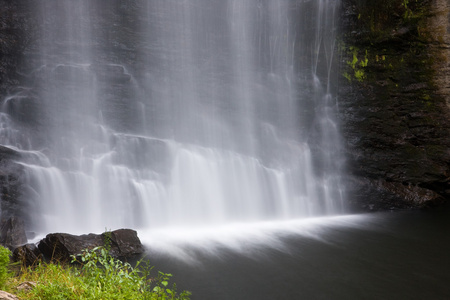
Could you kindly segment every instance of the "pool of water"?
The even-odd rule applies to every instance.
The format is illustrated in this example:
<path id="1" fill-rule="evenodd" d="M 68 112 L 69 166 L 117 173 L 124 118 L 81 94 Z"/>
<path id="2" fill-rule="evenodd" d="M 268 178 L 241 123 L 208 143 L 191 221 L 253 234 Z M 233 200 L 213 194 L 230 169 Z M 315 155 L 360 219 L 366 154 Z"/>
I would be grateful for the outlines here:
<path id="1" fill-rule="evenodd" d="M 444 208 L 425 211 L 392 212 L 295 221 L 254 224 L 240 224 L 232 226 L 199 230 L 171 230 L 148 232 L 140 235 L 149 248 L 148 256 L 152 264 L 161 271 L 174 274 L 173 281 L 177 283 L 179 290 L 186 289 L 193 293 L 192 299 L 232 300 L 273 299 L 450 299 L 450 209 Z"/>

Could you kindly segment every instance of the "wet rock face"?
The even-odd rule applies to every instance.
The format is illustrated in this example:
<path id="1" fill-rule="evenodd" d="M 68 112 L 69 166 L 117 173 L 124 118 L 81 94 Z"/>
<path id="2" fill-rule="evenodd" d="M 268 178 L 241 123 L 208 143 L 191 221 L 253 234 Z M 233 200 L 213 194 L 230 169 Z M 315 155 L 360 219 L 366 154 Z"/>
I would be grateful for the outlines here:
<path id="1" fill-rule="evenodd" d="M 20 200 L 20 196 L 22 193 L 23 186 L 22 181 L 23 175 L 23 167 L 13 161 L 21 156 L 18 152 L 6 147 L 0 146 L 0 194 L 1 222 L 10 222 L 10 217 L 19 216 L 23 216 L 24 214 L 25 205 Z"/>
<path id="2" fill-rule="evenodd" d="M 17 246 L 25 244 L 27 242 L 27 238 L 25 230 L 25 226 L 24 222 L 16 217 L 11 217 L 6 221 L 1 223 L 0 236 L 0 244 L 1 244 L 12 249 Z"/>
<path id="3" fill-rule="evenodd" d="M 42 109 L 45 96 L 38 92 L 39 85 L 50 76 L 55 85 L 67 84 L 67 77 L 80 70 L 63 66 L 43 68 L 38 55 L 42 22 L 40 15 L 35 8 L 35 0 L 0 0 L 0 105 L 4 114 L 0 112 L 0 137 L 2 141 L 0 148 L 0 212 L 2 222 L 13 216 L 21 217 L 28 225 L 36 208 L 30 206 L 28 193 L 34 193 L 24 185 L 24 169 L 18 162 L 21 154 L 6 145 L 27 149 L 27 144 L 31 142 L 39 147 L 46 148 L 51 141 L 43 138 L 37 132 L 48 130 L 49 120 L 45 118 Z M 90 80 L 94 76 L 100 83 L 100 102 L 112 101 L 126 112 L 120 125 L 126 132 L 126 126 L 138 111 L 135 104 L 126 102 L 128 92 L 130 93 L 130 76 L 122 65 L 116 64 L 125 61 L 129 67 L 136 68 L 140 64 L 136 59 L 136 49 L 129 49 L 118 43 L 125 35 L 132 45 L 140 38 L 135 36 L 136 10 L 140 9 L 136 1 L 110 0 L 111 4 L 92 24 L 95 30 L 106 31 L 104 40 L 96 41 L 95 51 L 99 52 L 97 63 L 84 70 Z M 105 119 L 118 117 L 106 109 L 104 115 Z M 91 6 L 103 5 L 103 1 L 94 0 L 90 1 Z M 112 20 L 114 24 L 113 28 L 106 20 Z M 116 7 L 121 7 L 120 13 L 117 13 Z M 8 132 L 12 128 L 19 132 Z M 55 69 L 52 74 L 48 69 Z"/>
<path id="4" fill-rule="evenodd" d="M 354 195 L 350 205 L 357 210 L 373 210 L 418 207 L 424 207 L 445 201 L 450 198 L 450 147 L 449 68 L 448 62 L 450 58 L 448 43 L 449 25 L 449 4 L 444 1 L 412 1 L 407 5 L 402 1 L 381 1 L 343 0 L 343 23 L 342 76 L 339 95 L 344 135 L 347 143 L 351 188 Z"/>
<path id="5" fill-rule="evenodd" d="M 20 75 L 16 72 L 17 67 L 20 62 L 25 49 L 29 44 L 31 40 L 31 31 L 30 27 L 33 25 L 29 22 L 28 13 L 22 8 L 26 1 L 22 0 L 18 1 L 14 1 L 0 0 L 0 92 L 2 95 L 9 90 L 12 86 L 17 85 L 20 81 Z"/>
<path id="6" fill-rule="evenodd" d="M 8 96 L 17 93 L 24 79 L 24 77 L 19 70 L 24 54 L 32 43 L 33 35 L 33 20 L 30 18 L 31 12 L 24 8 L 28 0 L 20 0 L 14 1 L 0 0 L 0 105 L 3 105 L 7 100 Z M 25 212 L 27 208 L 20 200 L 20 196 L 24 187 L 22 186 L 23 170 L 21 165 L 14 162 L 21 155 L 14 150 L 1 145 L 0 150 L 0 194 L 1 220 L 3 222 L 14 216 L 24 217 Z M 8 140 L 10 136 L 7 124 L 10 120 L 4 115 L 0 113 L 0 135 L 3 140 Z M 28 116 L 22 115 L 17 117 L 26 120 Z M 11 145 L 15 145 L 14 141 L 9 141 Z"/>

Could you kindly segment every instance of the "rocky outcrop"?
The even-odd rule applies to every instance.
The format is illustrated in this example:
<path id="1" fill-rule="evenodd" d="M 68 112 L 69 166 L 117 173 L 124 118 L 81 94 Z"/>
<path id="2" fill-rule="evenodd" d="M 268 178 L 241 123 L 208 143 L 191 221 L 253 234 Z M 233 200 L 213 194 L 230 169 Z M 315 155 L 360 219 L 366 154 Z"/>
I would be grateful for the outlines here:
<path id="1" fill-rule="evenodd" d="M 139 239 L 136 231 L 129 229 L 121 229 L 104 233 L 100 235 L 92 234 L 78 236 L 65 233 L 59 233 L 49 234 L 42 240 L 38 243 L 38 248 L 46 259 L 62 261 L 70 261 L 72 255 L 77 255 L 82 253 L 82 250 L 87 250 L 102 246 L 109 248 L 111 255 L 116 258 L 127 258 L 139 255 L 144 253 L 144 248 Z"/>
<path id="2" fill-rule="evenodd" d="M 0 237 L 0 244 L 5 246 L 11 249 L 13 249 L 18 246 L 27 243 L 27 238 L 25 230 L 25 226 L 24 221 L 16 217 L 11 217 L 6 221 L 1 224 Z"/>
<path id="3" fill-rule="evenodd" d="M 120 258 L 123 257 L 130 257 L 138 255 L 143 254 L 145 250 L 138 237 L 136 231 L 128 229 L 120 229 L 111 232 L 103 233 L 102 236 L 103 240 L 108 241 L 112 244 L 109 245 L 110 249 L 110 254 L 114 257 Z"/>
<path id="4" fill-rule="evenodd" d="M 42 260 L 42 254 L 35 244 L 25 244 L 14 249 L 13 255 L 12 257 L 13 261 L 18 262 L 23 266 L 33 266 L 37 264 L 38 262 Z"/>
<path id="5" fill-rule="evenodd" d="M 450 156 L 449 57 L 449 5 L 447 1 L 434 0 L 404 1 L 395 0 L 383 1 L 343 0 L 343 32 L 341 52 L 341 78 L 339 96 L 344 137 L 347 143 L 351 190 L 349 194 L 353 195 L 351 205 L 355 210 L 372 210 L 425 207 L 446 201 L 450 195 Z"/>
<path id="6" fill-rule="evenodd" d="M 33 266 L 43 259 L 49 260 L 54 260 L 62 262 L 70 262 L 73 258 L 70 256 L 81 254 L 83 250 L 89 250 L 98 247 L 105 247 L 109 250 L 109 254 L 113 257 L 121 259 L 130 258 L 143 254 L 145 250 L 138 237 L 136 231 L 129 229 L 121 229 L 107 232 L 101 234 L 73 235 L 65 233 L 57 233 L 49 234 L 36 245 L 34 244 L 25 244 L 14 249 L 13 254 L 13 260 L 20 263 L 24 266 Z"/>

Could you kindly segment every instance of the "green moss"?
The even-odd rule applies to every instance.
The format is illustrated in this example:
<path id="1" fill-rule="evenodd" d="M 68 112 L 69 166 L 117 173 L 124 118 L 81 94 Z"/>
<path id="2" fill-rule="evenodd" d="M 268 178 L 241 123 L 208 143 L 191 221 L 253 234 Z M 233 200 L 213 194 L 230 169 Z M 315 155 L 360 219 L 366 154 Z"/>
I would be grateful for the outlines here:
<path id="1" fill-rule="evenodd" d="M 364 70 L 368 65 L 369 61 L 368 50 L 365 50 L 365 54 L 361 55 L 361 50 L 356 47 L 352 46 L 348 48 L 346 55 L 352 59 L 347 61 L 347 65 L 351 68 L 351 70 L 347 70 L 342 73 L 343 77 L 347 79 L 350 83 L 352 80 L 356 80 L 359 82 L 363 82 L 366 76 Z"/>
<path id="2" fill-rule="evenodd" d="M 350 75 L 346 72 L 344 72 L 343 75 L 344 79 L 345 77 L 350 83 L 352 79 L 351 75 Z"/>
<path id="3" fill-rule="evenodd" d="M 354 75 L 356 80 L 360 82 L 361 82 L 365 79 L 365 75 L 364 70 L 360 70 L 362 69 L 358 70 L 355 70 L 355 71 Z"/>
<path id="4" fill-rule="evenodd" d="M 431 96 L 429 91 L 433 89 L 435 85 L 434 81 L 435 73 L 434 68 L 436 57 L 429 54 L 429 45 L 430 35 L 426 29 L 429 12 L 429 2 L 424 0 L 353 0 L 356 17 L 354 31 L 347 30 L 346 36 L 343 36 L 342 51 L 346 63 L 342 71 L 342 76 L 352 83 L 373 86 L 377 86 L 377 95 L 384 90 L 386 99 L 390 99 L 392 95 L 416 94 L 417 109 L 422 110 L 432 109 L 435 98 Z M 421 82 L 420 87 L 413 87 Z"/>
<path id="5" fill-rule="evenodd" d="M 353 4 L 357 15 L 356 26 L 357 30 L 364 31 L 364 34 L 359 37 L 359 39 L 374 43 L 378 43 L 389 39 L 393 31 L 408 29 L 416 35 L 420 36 L 421 29 L 426 25 L 423 22 L 428 12 L 428 1 L 422 0 L 350 0 Z"/>

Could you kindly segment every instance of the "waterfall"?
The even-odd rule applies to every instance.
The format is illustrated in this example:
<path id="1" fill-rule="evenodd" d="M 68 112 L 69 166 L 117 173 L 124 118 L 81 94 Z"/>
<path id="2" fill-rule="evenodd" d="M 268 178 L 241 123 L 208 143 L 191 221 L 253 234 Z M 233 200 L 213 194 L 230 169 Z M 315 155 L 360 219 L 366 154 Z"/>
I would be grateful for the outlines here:
<path id="1" fill-rule="evenodd" d="M 30 206 L 29 221 L 35 231 L 89 232 L 128 227 L 149 229 L 172 226 L 207 226 L 237 222 L 253 222 L 269 220 L 285 220 L 343 213 L 345 189 L 341 181 L 343 169 L 338 123 L 336 118 L 337 100 L 335 94 L 335 47 L 337 0 L 163 0 L 134 1 L 43 0 L 30 3 L 36 12 L 38 23 L 36 44 L 28 52 L 25 65 L 29 82 L 2 102 L 0 143 L 21 153 L 20 164 L 25 168 L 27 189 L 22 196 Z"/>

